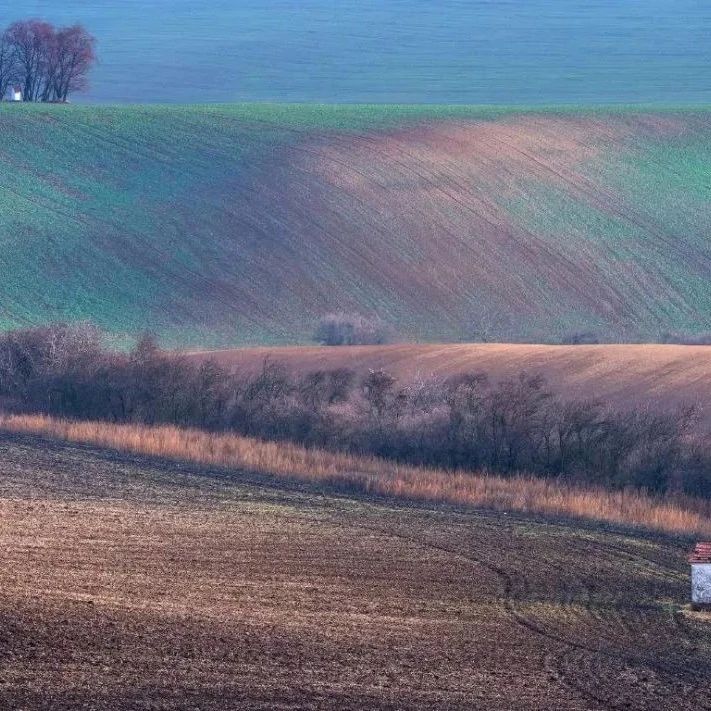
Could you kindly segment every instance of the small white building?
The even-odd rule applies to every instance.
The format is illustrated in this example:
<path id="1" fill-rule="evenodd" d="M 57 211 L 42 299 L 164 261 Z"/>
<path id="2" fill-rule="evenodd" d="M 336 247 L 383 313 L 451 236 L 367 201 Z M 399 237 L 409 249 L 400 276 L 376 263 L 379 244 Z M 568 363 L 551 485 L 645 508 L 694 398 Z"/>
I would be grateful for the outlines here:
<path id="1" fill-rule="evenodd" d="M 711 542 L 698 542 L 688 561 L 691 565 L 691 597 L 693 606 L 703 607 L 707 607 L 711 608 Z"/>
<path id="2" fill-rule="evenodd" d="M 11 101 L 22 101 L 22 92 L 21 87 L 17 86 L 10 87 L 10 97 Z"/>

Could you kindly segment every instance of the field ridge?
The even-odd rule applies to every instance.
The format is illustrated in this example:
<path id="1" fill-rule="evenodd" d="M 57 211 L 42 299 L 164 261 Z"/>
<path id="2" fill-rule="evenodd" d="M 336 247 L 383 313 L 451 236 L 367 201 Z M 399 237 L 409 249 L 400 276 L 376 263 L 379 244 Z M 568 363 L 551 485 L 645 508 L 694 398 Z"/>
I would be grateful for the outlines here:
<path id="1" fill-rule="evenodd" d="M 560 481 L 526 476 L 504 477 L 481 473 L 454 472 L 395 464 L 376 458 L 335 453 L 302 447 L 294 444 L 269 442 L 232 434 L 216 434 L 171 426 L 151 426 L 63 420 L 37 415 L 2 414 L 0 418 L 0 430 L 29 434 L 141 454 L 228 468 L 234 471 L 251 471 L 283 477 L 336 485 L 384 496 L 414 500 L 446 503 L 487 509 L 579 518 L 628 526 L 635 526 L 686 535 L 700 534 L 711 535 L 711 512 L 707 501 L 683 497 L 654 498 L 638 491 L 611 491 L 600 488 L 577 486 Z"/>
<path id="2" fill-rule="evenodd" d="M 676 408 L 698 406 L 701 431 L 711 434 L 711 347 L 667 344 L 612 344 L 567 346 L 557 345 L 494 343 L 453 343 L 430 344 L 396 343 L 387 345 L 334 347 L 318 346 L 288 347 L 260 347 L 186 352 L 187 357 L 199 360 L 214 360 L 225 369 L 248 374 L 259 373 L 266 361 L 277 364 L 296 375 L 319 370 L 349 368 L 362 375 L 372 369 L 382 369 L 396 377 L 403 384 L 434 378 L 443 378 L 465 372 L 484 373 L 493 381 L 515 378 L 522 372 L 544 376 L 550 389 L 565 400 L 598 399 L 615 409 L 644 408 L 668 413 Z"/>

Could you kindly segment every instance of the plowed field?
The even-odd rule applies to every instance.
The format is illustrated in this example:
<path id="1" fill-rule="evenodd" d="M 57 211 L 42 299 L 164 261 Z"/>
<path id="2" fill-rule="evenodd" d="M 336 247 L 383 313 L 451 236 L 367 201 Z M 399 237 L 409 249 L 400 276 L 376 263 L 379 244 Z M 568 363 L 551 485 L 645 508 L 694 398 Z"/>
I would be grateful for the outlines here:
<path id="1" fill-rule="evenodd" d="M 10 709 L 204 709 L 274 708 L 711 709 L 711 617 L 686 610 L 689 581 L 684 555 L 690 541 L 560 521 L 398 503 L 293 485 L 265 476 L 211 471 L 3 433 L 0 443 L 0 707 Z"/>

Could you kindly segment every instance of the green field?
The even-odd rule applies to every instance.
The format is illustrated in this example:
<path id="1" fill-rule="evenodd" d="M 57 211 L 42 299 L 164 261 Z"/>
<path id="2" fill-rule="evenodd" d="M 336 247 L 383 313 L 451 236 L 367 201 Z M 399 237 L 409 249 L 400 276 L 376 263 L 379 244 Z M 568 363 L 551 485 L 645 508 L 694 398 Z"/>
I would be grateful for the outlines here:
<path id="1" fill-rule="evenodd" d="M 293 344 L 307 341 L 320 314 L 337 309 L 377 312 L 405 338 L 433 341 L 472 339 L 484 325 L 491 339 L 552 341 L 573 330 L 593 330 L 612 340 L 654 340 L 662 331 L 711 331 L 711 185 L 711 109 L 510 109 L 506 108 L 246 105 L 199 107 L 0 106 L 0 328 L 64 319 L 90 319 L 118 336 L 152 329 L 171 345 Z"/>

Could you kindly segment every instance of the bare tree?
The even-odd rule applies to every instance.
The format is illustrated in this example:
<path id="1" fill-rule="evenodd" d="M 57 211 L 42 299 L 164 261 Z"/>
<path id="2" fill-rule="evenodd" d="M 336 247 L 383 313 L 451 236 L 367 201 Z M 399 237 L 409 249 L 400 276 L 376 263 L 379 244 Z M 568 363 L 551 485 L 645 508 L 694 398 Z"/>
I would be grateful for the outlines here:
<path id="1" fill-rule="evenodd" d="M 23 99 L 27 101 L 36 101 L 41 97 L 45 89 L 49 47 L 53 41 L 54 29 L 52 24 L 36 19 L 12 23 L 7 31 L 7 36 L 14 49 L 17 63 L 19 79 L 22 87 Z"/>
<path id="2" fill-rule="evenodd" d="M 0 34 L 0 102 L 4 99 L 9 89 L 17 80 L 17 69 L 16 52 L 6 30 Z"/>
<path id="3" fill-rule="evenodd" d="M 367 317 L 357 313 L 351 314 L 340 312 L 325 315 L 319 322 L 313 339 L 324 345 L 334 346 L 343 345 L 377 345 L 387 343 L 391 338 L 391 331 L 379 317 Z"/>
<path id="4" fill-rule="evenodd" d="M 10 81 L 18 81 L 22 90 L 23 100 L 30 102 L 66 101 L 71 92 L 86 88 L 88 73 L 96 59 L 95 48 L 96 40 L 80 24 L 58 29 L 49 23 L 36 19 L 14 22 L 3 34 L 3 40 L 8 56 L 8 66 L 12 65 L 8 75 L 6 91 Z M 0 54 L 0 82 L 3 82 L 2 58 Z"/>
<path id="5" fill-rule="evenodd" d="M 561 345 L 595 345 L 601 343 L 598 337 L 594 332 L 588 331 L 578 331 L 566 334 L 561 339 Z"/>
<path id="6" fill-rule="evenodd" d="M 95 48 L 96 40 L 80 25 L 73 26 L 61 29 L 57 32 L 51 55 L 51 74 L 52 98 L 57 101 L 65 102 L 70 92 L 85 89 L 87 85 L 87 79 L 88 73 L 96 59 Z"/>

